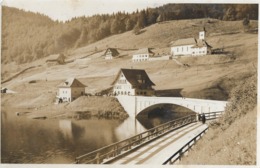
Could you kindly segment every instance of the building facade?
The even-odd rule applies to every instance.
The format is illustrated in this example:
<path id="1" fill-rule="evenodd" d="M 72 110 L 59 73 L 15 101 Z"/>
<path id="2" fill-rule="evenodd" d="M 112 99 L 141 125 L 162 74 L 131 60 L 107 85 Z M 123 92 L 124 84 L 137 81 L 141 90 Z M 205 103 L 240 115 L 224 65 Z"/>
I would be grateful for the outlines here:
<path id="1" fill-rule="evenodd" d="M 76 79 L 74 78 L 70 78 L 65 81 L 66 82 L 61 83 L 58 87 L 58 97 L 60 100 L 61 98 L 63 102 L 70 102 L 81 96 L 83 96 L 85 93 L 85 88 L 86 86 Z"/>
<path id="2" fill-rule="evenodd" d="M 151 96 L 155 94 L 155 92 L 153 88 L 151 87 L 155 85 L 150 79 L 145 71 L 146 70 L 132 69 L 121 69 L 118 74 L 115 80 L 112 84 L 114 85 L 113 88 L 113 94 L 116 95 L 120 95 L 137 96 L 135 95 L 144 96 Z"/>
<path id="3" fill-rule="evenodd" d="M 109 48 L 105 51 L 104 56 L 105 54 L 105 59 L 108 60 L 112 59 L 120 54 L 119 53 L 117 50 L 118 49 L 113 48 Z"/>
<path id="4" fill-rule="evenodd" d="M 138 62 L 145 61 L 150 60 L 148 59 L 152 56 L 154 56 L 154 54 L 151 50 L 150 48 L 143 48 L 141 49 L 140 49 L 136 52 L 133 54 L 132 61 L 134 62 Z"/>
<path id="5" fill-rule="evenodd" d="M 201 31 L 203 32 L 199 32 L 199 39 L 192 38 L 180 39 L 176 41 L 172 44 L 171 51 L 171 55 L 176 56 L 200 56 L 204 55 L 211 54 L 211 51 L 212 47 L 206 42 L 205 37 L 205 31 Z"/>

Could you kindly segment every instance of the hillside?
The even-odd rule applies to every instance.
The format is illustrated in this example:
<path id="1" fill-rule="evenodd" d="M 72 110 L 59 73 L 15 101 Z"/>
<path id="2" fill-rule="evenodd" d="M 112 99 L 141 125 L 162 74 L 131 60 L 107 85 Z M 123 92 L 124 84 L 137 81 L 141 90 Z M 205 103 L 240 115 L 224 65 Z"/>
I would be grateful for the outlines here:
<path id="1" fill-rule="evenodd" d="M 233 150 L 228 152 L 223 150 L 224 154 L 219 152 L 224 145 L 231 144 L 229 147 L 235 148 L 235 144 L 230 142 L 237 137 L 244 138 L 249 136 L 250 129 L 250 141 L 238 141 L 237 145 L 242 144 L 238 151 L 247 157 L 248 151 L 255 148 L 254 130 L 255 124 L 255 102 L 247 103 L 255 100 L 256 86 L 256 78 L 253 78 L 257 71 L 258 33 L 249 31 L 245 32 L 241 21 L 224 21 L 213 19 L 195 19 L 189 20 L 168 21 L 149 26 L 143 29 L 141 34 L 135 35 L 130 31 L 108 37 L 104 39 L 80 48 L 72 49 L 67 52 L 67 64 L 61 65 L 48 66 L 45 62 L 46 58 L 41 58 L 29 63 L 20 64 L 10 63 L 2 64 L 3 79 L 17 75 L 9 81 L 3 83 L 1 87 L 6 87 L 18 93 L 15 94 L 1 94 L 1 104 L 3 108 L 15 108 L 38 109 L 44 110 L 54 106 L 53 104 L 56 94 L 58 85 L 66 79 L 70 77 L 77 77 L 83 84 L 87 85 L 86 92 L 93 94 L 111 88 L 111 84 L 120 68 L 128 68 L 145 69 L 151 79 L 156 85 L 155 90 L 162 95 L 219 100 L 231 100 L 233 104 L 230 108 L 227 116 L 224 121 L 220 121 L 217 126 L 222 125 L 218 130 L 209 134 L 209 140 L 203 141 L 205 144 L 212 140 L 212 137 L 217 136 L 221 133 L 225 137 L 230 137 L 224 144 L 220 143 L 223 139 L 219 136 L 215 142 L 219 144 L 212 151 L 212 155 L 218 155 L 220 159 L 222 154 L 227 158 L 232 154 Z M 181 63 L 189 64 L 189 68 L 178 64 L 174 60 L 133 63 L 131 60 L 133 52 L 138 48 L 147 47 L 153 47 L 155 53 L 170 53 L 169 43 L 180 38 L 193 37 L 198 37 L 198 32 L 203 26 L 206 26 L 207 34 L 206 39 L 213 48 L 224 48 L 225 54 L 218 55 L 211 55 L 196 57 L 179 57 L 175 59 Z M 107 47 L 115 47 L 119 49 L 120 56 L 113 60 L 104 60 L 103 53 Z M 84 97 L 75 101 L 67 106 L 70 110 L 74 108 L 88 110 L 84 105 L 92 102 L 85 103 L 90 99 Z M 229 162 L 223 162 L 223 164 L 241 164 L 254 164 L 254 153 L 249 160 Z M 258 21 L 250 20 L 250 29 L 254 29 L 258 28 Z M 123 110 L 118 107 L 111 106 L 110 110 L 116 107 L 118 111 Z M 91 100 L 99 103 L 102 99 Z M 244 110 L 232 109 L 237 106 Z M 112 105 L 104 103 L 105 108 Z M 205 146 L 204 151 L 212 148 Z M 217 161 L 208 164 L 222 163 Z M 201 155 L 201 159 L 209 156 Z M 187 161 L 185 164 L 196 163 Z M 30 67 L 31 68 L 23 72 L 23 70 Z M 248 125 L 248 120 L 253 121 Z M 246 145 L 252 141 L 252 145 Z M 197 164 L 203 164 L 199 160 Z M 193 155 L 196 160 L 196 153 Z M 239 103 L 244 106 L 238 106 Z M 230 117 L 231 113 L 235 114 Z"/>
<path id="2" fill-rule="evenodd" d="M 257 49 L 257 34 L 245 33 L 241 30 L 242 25 L 240 21 L 223 21 L 215 20 L 214 23 L 207 23 L 206 28 L 208 32 L 206 37 L 209 44 L 216 48 L 223 47 L 230 54 L 219 56 L 215 55 L 190 58 L 177 58 L 180 62 L 190 64 L 189 68 L 178 65 L 175 61 L 160 61 L 136 63 L 131 62 L 132 53 L 136 50 L 126 50 L 136 45 L 136 48 L 147 47 L 155 47 L 155 53 L 169 53 L 170 49 L 168 46 L 170 42 L 179 38 L 184 38 L 190 36 L 197 37 L 201 24 L 207 22 L 208 19 L 197 19 L 193 20 L 186 20 L 166 22 L 163 24 L 158 24 L 147 27 L 143 33 L 137 36 L 129 32 L 113 36 L 97 42 L 75 50 L 71 50 L 69 58 L 75 61 L 64 65 L 48 66 L 45 63 L 45 59 L 40 59 L 31 63 L 19 65 L 9 64 L 2 65 L 2 73 L 5 73 L 5 79 L 28 67 L 35 66 L 21 74 L 9 82 L 2 84 L 3 87 L 7 87 L 18 92 L 31 92 L 26 90 L 31 88 L 32 86 L 42 88 L 48 92 L 55 92 L 57 85 L 63 80 L 70 77 L 76 77 L 83 81 L 87 86 L 87 92 L 94 93 L 110 88 L 115 76 L 120 68 L 137 68 L 146 70 L 154 83 L 156 84 L 155 89 L 159 90 L 180 89 L 183 96 L 190 97 L 205 98 L 225 100 L 228 98 L 228 94 L 231 88 L 236 85 L 236 81 L 240 80 L 256 71 Z M 107 46 L 114 47 L 119 47 L 120 57 L 111 61 L 106 61 L 102 56 Z M 88 56 L 96 46 L 100 51 L 95 54 Z M 257 21 L 251 21 L 252 28 L 257 27 Z M 28 84 L 32 80 L 37 80 L 36 84 Z M 78 59 L 83 57 L 87 57 L 84 59 Z M 180 31 L 188 33 L 179 33 Z M 185 25 L 186 29 L 182 29 Z"/>
<path id="3" fill-rule="evenodd" d="M 213 18 L 228 21 L 242 20 L 246 18 L 254 20 L 258 19 L 258 4 L 167 4 L 157 8 L 150 8 L 143 10 L 130 13 L 120 12 L 110 15 L 105 14 L 101 15 L 98 14 L 90 17 L 78 17 L 65 22 L 54 21 L 44 15 L 37 13 L 28 12 L 14 8 L 3 6 L 2 15 L 2 55 L 1 59 L 2 63 L 14 63 L 19 64 L 31 62 L 47 56 L 51 54 L 62 53 L 66 54 L 68 50 L 78 48 L 95 42 L 115 34 L 120 34 L 125 32 L 134 30 L 137 34 L 143 33 L 139 30 L 154 24 L 173 20 L 203 18 Z"/>
<path id="4" fill-rule="evenodd" d="M 218 121 L 214 123 L 210 124 L 209 131 L 196 145 L 189 153 L 189 157 L 184 157 L 180 164 L 186 164 L 221 165 L 256 165 L 256 150 L 257 140 L 256 136 L 257 112 L 257 78 L 256 74 L 243 81 L 238 82 L 238 86 L 232 89 L 231 97 L 229 100 L 229 104 L 227 108 L 223 117 Z"/>

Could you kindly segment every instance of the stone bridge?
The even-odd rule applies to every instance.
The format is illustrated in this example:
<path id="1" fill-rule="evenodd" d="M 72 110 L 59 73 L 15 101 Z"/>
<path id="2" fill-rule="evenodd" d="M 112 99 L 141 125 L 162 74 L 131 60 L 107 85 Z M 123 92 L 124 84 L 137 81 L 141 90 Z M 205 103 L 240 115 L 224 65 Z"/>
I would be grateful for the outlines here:
<path id="1" fill-rule="evenodd" d="M 155 97 L 135 96 L 118 96 L 116 97 L 125 110 L 129 115 L 131 117 L 135 117 L 142 111 L 149 107 L 154 106 L 152 105 L 166 104 L 170 104 L 179 105 L 187 108 L 197 113 L 207 113 L 211 112 L 224 111 L 227 103 L 227 101 L 218 101 L 214 100 L 198 99 L 189 98 L 173 97 Z"/>

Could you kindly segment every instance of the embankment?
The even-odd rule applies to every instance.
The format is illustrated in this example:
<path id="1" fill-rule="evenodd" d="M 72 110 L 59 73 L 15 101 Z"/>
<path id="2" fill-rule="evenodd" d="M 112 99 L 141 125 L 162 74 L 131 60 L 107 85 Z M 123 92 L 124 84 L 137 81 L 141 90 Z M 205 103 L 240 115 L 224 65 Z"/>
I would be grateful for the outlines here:
<path id="1" fill-rule="evenodd" d="M 29 107 L 16 107 L 12 106 L 12 108 L 18 109 L 20 109 L 15 112 L 20 114 L 20 116 L 23 115 L 27 116 L 29 118 L 45 119 L 50 118 L 71 118 L 84 119 L 95 116 L 95 117 L 102 118 L 116 118 L 123 119 L 127 117 L 128 117 L 128 115 L 124 110 L 124 109 L 121 105 L 116 98 L 112 97 L 94 96 L 89 97 L 85 96 L 81 96 L 83 97 L 80 97 L 74 101 L 69 103 L 67 102 L 59 104 L 54 104 L 54 103 L 43 106 L 33 107 L 35 108 Z M 8 106 L 4 106 L 5 109 L 8 109 Z M 26 113 L 23 112 L 26 111 Z"/>
<path id="2" fill-rule="evenodd" d="M 256 129 L 257 107 L 256 109 L 257 101 L 257 76 L 253 75 L 252 77 L 246 78 L 239 83 L 236 87 L 232 89 L 229 101 L 229 104 L 226 109 L 224 116 L 218 121 L 210 125 L 208 133 L 201 139 L 189 153 L 187 157 L 184 157 L 180 164 L 192 164 L 215 165 L 256 165 Z"/>

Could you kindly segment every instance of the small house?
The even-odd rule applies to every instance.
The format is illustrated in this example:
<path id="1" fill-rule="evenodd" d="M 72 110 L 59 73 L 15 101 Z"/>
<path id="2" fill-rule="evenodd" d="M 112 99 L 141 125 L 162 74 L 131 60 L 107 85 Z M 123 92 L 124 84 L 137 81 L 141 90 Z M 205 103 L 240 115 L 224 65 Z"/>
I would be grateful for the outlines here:
<path id="1" fill-rule="evenodd" d="M 109 48 L 105 51 L 104 55 L 106 60 L 112 59 L 120 54 L 119 53 L 117 50 L 118 49 L 113 48 Z"/>
<path id="2" fill-rule="evenodd" d="M 152 86 L 156 86 L 155 85 L 150 79 L 145 70 L 139 69 L 121 69 L 118 73 L 113 83 L 113 94 L 116 95 L 125 95 L 132 96 L 139 95 L 146 96 L 150 96 L 154 95 L 155 92 Z"/>
<path id="3" fill-rule="evenodd" d="M 193 38 L 179 39 L 172 43 L 171 50 L 171 55 L 176 56 L 199 56 L 204 55 L 211 54 L 211 51 L 212 47 L 206 42 L 205 37 L 205 30 L 200 32 L 199 33 L 199 39 Z"/>
<path id="4" fill-rule="evenodd" d="M 138 62 L 145 61 L 149 60 L 150 57 L 154 56 L 154 52 L 152 52 L 150 48 L 143 48 L 141 49 L 140 49 L 133 54 L 132 61 L 134 62 Z"/>
<path id="5" fill-rule="evenodd" d="M 73 78 L 70 78 L 65 81 L 66 82 L 61 83 L 58 87 L 58 98 L 64 102 L 65 101 L 70 102 L 81 96 L 83 96 L 85 93 L 85 87 L 87 87 L 83 84 L 77 79 Z"/>
<path id="6" fill-rule="evenodd" d="M 55 55 L 51 55 L 47 58 L 46 63 L 49 65 L 58 65 L 66 63 L 65 62 L 65 58 L 64 54 L 53 54 Z"/>
<path id="7" fill-rule="evenodd" d="M 7 88 L 1 88 L 1 93 L 16 93 L 16 92 L 11 90 Z"/>

